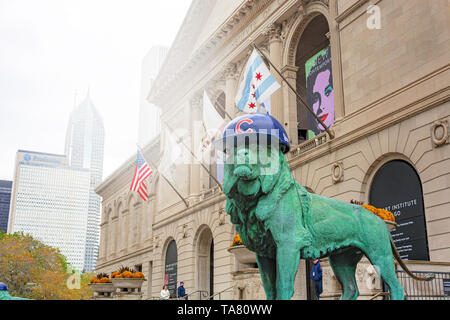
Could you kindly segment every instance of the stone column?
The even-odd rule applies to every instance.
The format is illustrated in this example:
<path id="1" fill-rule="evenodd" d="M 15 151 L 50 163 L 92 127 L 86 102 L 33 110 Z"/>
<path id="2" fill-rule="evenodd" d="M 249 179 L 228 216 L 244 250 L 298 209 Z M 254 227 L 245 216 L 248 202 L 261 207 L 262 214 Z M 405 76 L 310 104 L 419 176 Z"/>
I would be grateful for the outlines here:
<path id="1" fill-rule="evenodd" d="M 112 217 L 111 221 L 111 225 L 112 227 L 110 233 L 108 237 L 110 239 L 109 251 L 107 254 L 107 259 L 111 259 L 108 257 L 115 257 L 118 253 L 120 249 L 118 247 L 118 243 L 120 239 L 120 235 L 119 233 L 120 229 L 118 229 L 118 225 L 119 221 L 118 216 L 117 214 Z"/>
<path id="2" fill-rule="evenodd" d="M 268 29 L 266 33 L 269 39 L 269 48 L 270 56 L 269 58 L 274 66 L 279 70 L 281 69 L 282 59 L 282 50 L 281 29 L 281 25 L 274 23 Z M 277 119 L 280 123 L 284 124 L 283 109 L 283 94 L 281 88 L 271 95 L 271 115 Z M 278 82 L 282 85 L 282 80 L 278 74 L 275 70 L 271 70 L 271 72 Z"/>
<path id="3" fill-rule="evenodd" d="M 100 235 L 100 243 L 99 250 L 98 259 L 106 259 L 108 254 L 107 250 L 108 246 L 108 241 L 109 225 L 108 221 L 103 221 L 100 225 L 101 232 Z"/>
<path id="4" fill-rule="evenodd" d="M 125 209 L 121 215 L 123 223 L 123 231 L 122 235 L 123 237 L 122 250 L 125 254 L 128 250 L 129 244 L 130 231 L 129 233 L 130 218 L 129 220 L 130 215 L 130 211 L 128 207 L 127 209 Z"/>
<path id="5" fill-rule="evenodd" d="M 297 97 L 295 93 L 289 88 L 287 84 L 283 82 L 281 90 L 283 94 L 283 101 L 285 102 L 285 106 L 283 109 L 283 116 L 285 120 L 283 125 L 287 133 L 292 147 L 298 145 L 297 117 Z M 296 79 L 297 75 L 298 67 L 294 66 L 286 66 L 282 68 L 281 72 L 288 82 L 295 88 L 296 84 Z"/>
<path id="6" fill-rule="evenodd" d="M 225 109 L 230 117 L 234 118 L 237 112 L 235 104 L 235 99 L 237 87 L 237 77 L 238 77 L 236 65 L 235 63 L 229 63 L 225 69 L 225 78 L 226 82 L 225 83 L 226 90 L 225 95 Z M 228 116 L 225 116 L 225 120 L 228 122 L 230 120 Z"/>
<path id="7" fill-rule="evenodd" d="M 344 95 L 343 84 L 341 56 L 340 35 L 338 23 L 336 22 L 335 18 L 338 14 L 337 1 L 330 1 L 330 30 L 327 36 L 330 40 L 331 52 L 331 56 L 333 76 L 334 97 L 335 105 L 335 122 L 339 122 L 345 116 Z"/>
<path id="8" fill-rule="evenodd" d="M 156 193 L 154 192 L 150 192 L 150 196 L 149 201 L 144 212 L 146 224 L 145 225 L 145 231 L 144 242 L 146 243 L 151 241 L 153 234 L 152 225 L 154 221 L 154 218 L 156 210 Z M 157 183 L 153 184 L 155 190 L 156 184 Z"/>
<path id="9" fill-rule="evenodd" d="M 134 226 L 136 234 L 134 244 L 138 246 L 140 246 L 142 242 L 142 230 L 145 225 L 143 222 L 143 214 L 145 206 L 145 203 L 141 203 L 137 208 L 136 206 L 134 222 L 135 226 Z"/>
<path id="10" fill-rule="evenodd" d="M 202 105 L 203 99 L 202 94 L 196 93 L 190 100 L 190 121 L 189 125 L 190 131 L 190 144 L 192 152 L 196 154 L 198 150 L 200 142 L 200 134 L 199 129 L 201 129 L 202 111 Z M 189 189 L 189 197 L 197 196 L 200 192 L 200 170 L 201 166 L 196 160 L 189 156 L 191 160 L 189 166 L 190 170 Z"/>

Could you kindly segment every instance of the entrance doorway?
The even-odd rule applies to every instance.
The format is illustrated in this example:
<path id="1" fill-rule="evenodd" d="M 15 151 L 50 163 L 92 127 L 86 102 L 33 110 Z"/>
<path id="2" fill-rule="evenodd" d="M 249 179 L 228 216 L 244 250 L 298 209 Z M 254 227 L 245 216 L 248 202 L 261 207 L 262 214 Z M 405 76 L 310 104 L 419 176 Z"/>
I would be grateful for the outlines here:
<path id="1" fill-rule="evenodd" d="M 197 290 L 201 291 L 199 295 L 203 298 L 211 296 L 214 292 L 214 243 L 212 233 L 209 227 L 205 226 L 200 232 L 197 243 L 197 272 L 196 276 L 197 280 Z"/>
<path id="2" fill-rule="evenodd" d="M 167 248 L 165 260 L 165 272 L 164 283 L 167 287 L 170 292 L 171 297 L 175 297 L 177 288 L 177 265 L 178 259 L 177 252 L 177 248 L 175 240 L 172 240 L 169 244 Z"/>
<path id="3" fill-rule="evenodd" d="M 413 166 L 403 160 L 394 160 L 386 163 L 377 171 L 373 179 L 369 195 L 369 204 L 378 208 L 382 208 L 392 212 L 398 225 L 396 229 L 391 232 L 393 239 L 402 259 L 413 260 L 424 260 L 429 261 L 429 253 L 424 208 L 422 186 L 420 178 Z"/>

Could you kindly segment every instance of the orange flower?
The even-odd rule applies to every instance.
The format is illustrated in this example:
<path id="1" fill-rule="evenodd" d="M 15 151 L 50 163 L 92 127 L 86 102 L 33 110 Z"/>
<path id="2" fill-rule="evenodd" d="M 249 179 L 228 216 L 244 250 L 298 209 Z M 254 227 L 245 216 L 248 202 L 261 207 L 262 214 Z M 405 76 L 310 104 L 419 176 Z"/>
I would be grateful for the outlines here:
<path id="1" fill-rule="evenodd" d="M 100 280 L 96 278 L 92 278 L 90 281 L 91 284 L 96 283 L 100 283 Z"/>
<path id="2" fill-rule="evenodd" d="M 124 271 L 121 275 L 122 278 L 131 278 L 133 277 L 133 273 L 129 271 Z"/>
<path id="3" fill-rule="evenodd" d="M 367 205 L 362 205 L 364 208 L 378 216 L 382 219 L 385 220 L 395 222 L 395 218 L 392 212 L 388 211 L 384 209 L 373 207 L 375 206 Z"/>
<path id="4" fill-rule="evenodd" d="M 143 279 L 145 278 L 144 274 L 140 272 L 137 272 L 133 274 L 133 278 L 138 278 Z"/>
<path id="5" fill-rule="evenodd" d="M 242 241 L 238 233 L 234 236 L 232 244 L 229 246 L 231 247 L 239 245 L 242 245 Z"/>
<path id="6" fill-rule="evenodd" d="M 105 277 L 104 277 L 98 281 L 101 283 L 106 283 L 110 282 L 109 278 Z"/>

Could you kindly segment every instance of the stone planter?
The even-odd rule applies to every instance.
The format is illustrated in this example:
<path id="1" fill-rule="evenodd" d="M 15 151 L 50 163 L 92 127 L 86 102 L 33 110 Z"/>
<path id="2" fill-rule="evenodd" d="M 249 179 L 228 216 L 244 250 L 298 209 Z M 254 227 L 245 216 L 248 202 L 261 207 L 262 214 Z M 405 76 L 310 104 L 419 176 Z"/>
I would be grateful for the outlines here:
<path id="1" fill-rule="evenodd" d="M 113 285 L 112 283 L 91 283 L 93 284 L 89 284 L 89 285 L 92 289 L 94 292 L 94 299 L 111 299 L 113 296 L 116 289 Z"/>
<path id="2" fill-rule="evenodd" d="M 234 246 L 227 249 L 230 253 L 234 254 L 238 262 L 244 264 L 255 264 L 256 262 L 256 257 L 255 253 L 246 248 L 244 245 L 236 245 L 238 246 Z"/>
<path id="3" fill-rule="evenodd" d="M 136 292 L 141 288 L 143 283 L 147 279 L 126 278 L 113 278 L 111 280 L 114 287 L 120 289 L 120 292 Z"/>

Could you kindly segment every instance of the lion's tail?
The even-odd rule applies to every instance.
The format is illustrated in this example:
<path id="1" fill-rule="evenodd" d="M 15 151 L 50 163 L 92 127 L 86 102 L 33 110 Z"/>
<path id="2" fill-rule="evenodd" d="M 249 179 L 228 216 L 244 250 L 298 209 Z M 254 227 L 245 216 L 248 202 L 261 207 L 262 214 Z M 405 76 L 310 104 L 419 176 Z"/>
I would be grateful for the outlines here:
<path id="1" fill-rule="evenodd" d="M 398 262 L 404 271 L 415 280 L 424 281 L 428 281 L 433 280 L 435 276 L 432 274 L 427 274 L 423 277 L 418 276 L 413 274 L 408 268 L 404 262 L 401 258 L 399 253 L 394 243 L 391 234 L 390 236 L 390 241 L 393 254 L 395 258 Z"/>

